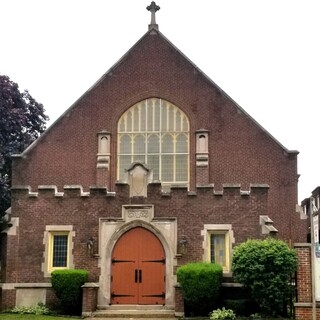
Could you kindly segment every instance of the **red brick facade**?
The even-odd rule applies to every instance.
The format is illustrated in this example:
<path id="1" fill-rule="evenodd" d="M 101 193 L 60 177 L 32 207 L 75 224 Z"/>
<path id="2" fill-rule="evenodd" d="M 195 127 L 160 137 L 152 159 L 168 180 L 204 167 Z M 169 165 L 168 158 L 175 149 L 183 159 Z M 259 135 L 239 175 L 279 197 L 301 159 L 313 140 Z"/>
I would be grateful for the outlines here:
<path id="1" fill-rule="evenodd" d="M 312 300 L 312 289 L 311 256 L 311 244 L 301 244 L 295 246 L 296 251 L 298 260 L 297 281 L 297 301 L 295 304 L 295 318 L 301 320 L 310 320 L 314 319 L 313 317 Z M 320 304 L 316 302 L 316 310 L 315 308 L 316 319 L 320 319 Z"/>
<path id="2" fill-rule="evenodd" d="M 154 205 L 154 221 L 165 221 L 176 224 L 176 248 L 172 250 L 172 265 L 176 266 L 191 261 L 202 261 L 204 253 L 202 232 L 205 224 L 232 224 L 235 245 L 249 238 L 261 238 L 267 236 L 261 232 L 259 217 L 263 215 L 271 218 L 280 238 L 290 243 L 306 241 L 305 224 L 294 210 L 297 200 L 297 151 L 289 151 L 282 146 L 194 65 L 158 31 L 152 29 L 137 42 L 119 62 L 115 65 L 60 118 L 42 137 L 22 154 L 13 158 L 12 218 L 18 218 L 18 224 L 7 235 L 3 246 L 5 257 L 2 269 L 2 306 L 9 306 L 15 303 L 10 290 L 6 290 L 10 284 L 14 290 L 16 283 L 45 283 L 50 281 L 43 270 L 45 255 L 44 234 L 47 225 L 71 225 L 73 229 L 73 261 L 75 267 L 89 270 L 90 277 L 89 281 L 98 283 L 101 276 L 101 262 L 98 255 L 101 244 L 101 221 L 122 221 L 123 205 Z M 163 194 L 159 183 L 149 183 L 147 198 L 129 198 L 129 185 L 117 183 L 117 123 L 122 114 L 136 103 L 152 97 L 161 98 L 171 102 L 187 115 L 190 125 L 190 188 L 172 188 L 170 194 Z M 109 169 L 97 169 L 97 134 L 103 130 L 108 131 L 111 137 Z M 201 129 L 208 130 L 208 166 L 196 166 L 196 132 Z M 187 252 L 178 260 L 178 242 L 184 235 L 187 240 Z M 91 236 L 96 240 L 93 249 L 97 255 L 88 254 L 87 241 Z M 84 297 L 86 311 L 93 309 L 87 293 Z M 179 312 L 181 303 L 176 303 Z"/>

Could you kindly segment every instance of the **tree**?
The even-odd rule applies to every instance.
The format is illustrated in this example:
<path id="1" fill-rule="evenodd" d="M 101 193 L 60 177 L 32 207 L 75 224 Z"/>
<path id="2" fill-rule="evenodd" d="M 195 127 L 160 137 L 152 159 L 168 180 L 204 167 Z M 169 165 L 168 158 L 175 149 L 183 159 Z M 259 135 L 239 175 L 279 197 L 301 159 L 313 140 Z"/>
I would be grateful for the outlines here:
<path id="1" fill-rule="evenodd" d="M 290 301 L 292 288 L 290 281 L 291 274 L 296 270 L 296 254 L 294 250 L 289 248 L 287 244 L 283 241 L 271 238 L 263 240 L 248 240 L 235 248 L 233 254 L 232 269 L 235 280 L 243 284 L 250 289 L 253 298 L 259 305 L 263 314 L 270 316 L 287 316 L 287 308 Z"/>
<path id="2" fill-rule="evenodd" d="M 8 225 L 4 218 L 5 212 L 10 206 L 11 169 L 11 154 L 20 153 L 37 138 L 45 129 L 45 123 L 49 118 L 45 115 L 45 111 L 43 105 L 37 102 L 30 94 L 27 90 L 20 92 L 18 85 L 12 81 L 8 76 L 0 75 L 0 232 Z"/>

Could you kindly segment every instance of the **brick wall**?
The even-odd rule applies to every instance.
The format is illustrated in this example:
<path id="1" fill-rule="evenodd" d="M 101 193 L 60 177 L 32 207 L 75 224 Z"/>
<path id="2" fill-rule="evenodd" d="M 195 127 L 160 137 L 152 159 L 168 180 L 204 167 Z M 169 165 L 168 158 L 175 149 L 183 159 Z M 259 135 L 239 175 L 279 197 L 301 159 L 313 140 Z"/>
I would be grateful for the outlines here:
<path id="1" fill-rule="evenodd" d="M 203 254 L 201 230 L 204 224 L 232 224 L 236 244 L 246 240 L 248 236 L 256 238 L 262 237 L 259 222 L 259 215 L 266 215 L 267 209 L 268 187 L 252 187 L 249 195 L 242 195 L 239 187 L 224 187 L 223 194 L 215 195 L 213 187 L 197 188 L 197 192 L 190 195 L 186 189 L 182 188 L 173 189 L 170 196 L 161 194 L 161 184 L 148 185 L 148 198 L 129 199 L 129 185 L 118 184 L 115 197 L 108 197 L 105 189 L 91 189 L 90 195 L 83 196 L 80 189 L 64 189 L 63 196 L 57 196 L 54 189 L 39 190 L 36 196 L 27 189 L 12 189 L 14 215 L 20 216 L 19 234 L 11 240 L 17 242 L 18 252 L 16 260 L 7 262 L 7 269 L 11 270 L 4 282 L 49 282 L 50 279 L 45 278 L 41 266 L 44 261 L 44 253 L 45 245 L 43 241 L 46 225 L 72 225 L 75 233 L 73 254 L 75 267 L 90 270 L 90 281 L 97 282 L 100 274 L 95 258 L 88 253 L 86 242 L 88 238 L 99 239 L 99 218 L 106 217 L 122 218 L 122 204 L 154 204 L 154 218 L 175 218 L 179 220 L 177 234 L 178 239 L 184 235 L 188 235 L 188 252 L 181 260 L 181 264 L 190 261 L 202 261 Z M 11 278 L 10 274 L 16 274 L 15 278 Z M 12 252 L 8 249 L 9 257 Z"/>
<path id="2" fill-rule="evenodd" d="M 1 295 L 0 294 L 1 300 L 0 299 L 1 304 L 1 310 L 8 310 L 13 308 L 14 306 L 15 308 L 16 298 L 16 290 L 12 289 L 13 290 L 5 290 L 2 288 L 0 289 Z"/>
<path id="3" fill-rule="evenodd" d="M 223 183 L 240 183 L 244 189 L 248 189 L 251 183 L 264 183 L 270 185 L 269 196 L 268 213 L 283 239 L 294 242 L 305 242 L 306 225 L 299 220 L 299 215 L 294 212 L 297 201 L 297 152 L 288 152 L 263 130 L 218 87 L 210 81 L 163 37 L 156 33 L 145 35 L 129 52 L 126 56 L 70 109 L 23 157 L 15 158 L 13 165 L 13 185 L 30 185 L 34 190 L 40 185 L 57 185 L 60 190 L 65 185 L 82 185 L 86 192 L 90 186 L 105 183 L 110 191 L 116 190 L 117 121 L 126 110 L 139 101 L 152 97 L 160 97 L 173 103 L 188 116 L 190 123 L 190 190 L 195 191 L 196 183 L 213 183 L 216 189 L 221 191 Z M 97 133 L 104 130 L 111 133 L 111 151 L 110 170 L 106 174 L 107 179 L 103 179 L 96 169 L 98 144 Z M 196 168 L 195 144 L 195 132 L 201 128 L 209 130 L 209 172 L 204 168 Z"/>
<path id="4" fill-rule="evenodd" d="M 295 248 L 297 255 L 298 262 L 297 275 L 297 301 L 295 304 L 295 318 L 299 320 L 313 320 L 312 305 L 312 284 L 311 261 L 311 245 L 307 243 L 308 244 L 296 244 Z M 320 303 L 316 303 L 316 319 L 320 319 Z"/>
<path id="5" fill-rule="evenodd" d="M 99 287 L 97 285 L 88 283 L 83 286 L 82 303 L 82 316 L 86 315 L 91 316 L 92 312 L 96 310 L 97 304 L 97 295 Z"/>
<path id="6" fill-rule="evenodd" d="M 308 303 L 312 303 L 312 286 L 311 263 L 311 259 L 310 244 L 306 244 L 302 246 L 297 246 L 295 247 L 297 254 L 298 261 L 297 280 L 298 285 L 297 288 L 297 298 L 298 302 Z"/>
<path id="7" fill-rule="evenodd" d="M 176 286 L 175 289 L 175 315 L 178 317 L 184 316 L 184 298 L 182 289 L 180 286 Z"/>

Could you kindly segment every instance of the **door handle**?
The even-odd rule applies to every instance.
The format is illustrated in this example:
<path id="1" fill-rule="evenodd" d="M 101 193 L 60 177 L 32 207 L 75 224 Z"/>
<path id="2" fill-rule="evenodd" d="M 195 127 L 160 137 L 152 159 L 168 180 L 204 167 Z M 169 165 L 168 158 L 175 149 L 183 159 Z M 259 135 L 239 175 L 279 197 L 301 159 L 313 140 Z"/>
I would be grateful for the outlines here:
<path id="1" fill-rule="evenodd" d="M 142 281 L 142 271 L 140 268 L 139 273 L 139 283 L 143 282 Z"/>
<path id="2" fill-rule="evenodd" d="M 138 281 L 138 271 L 139 270 L 135 269 L 135 283 L 139 282 Z"/>

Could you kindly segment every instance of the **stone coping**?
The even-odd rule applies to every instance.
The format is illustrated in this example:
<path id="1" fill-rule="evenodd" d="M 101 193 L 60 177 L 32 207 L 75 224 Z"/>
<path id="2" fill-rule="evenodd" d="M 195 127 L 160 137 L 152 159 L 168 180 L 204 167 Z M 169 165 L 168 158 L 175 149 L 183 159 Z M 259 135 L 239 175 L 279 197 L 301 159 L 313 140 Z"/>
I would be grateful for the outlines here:
<path id="1" fill-rule="evenodd" d="M 74 196 L 77 195 L 81 197 L 88 197 L 96 195 L 103 195 L 107 197 L 116 197 L 116 193 L 108 191 L 107 187 L 101 186 L 90 186 L 88 191 L 84 192 L 82 185 L 64 185 L 63 191 L 58 191 L 58 187 L 55 185 L 40 185 L 37 187 L 37 191 L 32 191 L 31 187 L 27 185 L 15 185 L 11 187 L 12 192 L 16 192 L 23 193 L 30 197 L 39 197 L 44 194 L 47 196 L 51 193 L 55 197 L 60 198 L 66 195 L 70 195 Z M 172 185 L 169 192 L 161 192 L 162 197 L 170 196 L 176 192 L 180 192 L 181 190 L 185 190 L 187 195 L 192 197 L 197 196 L 197 192 L 201 193 L 211 189 L 213 195 L 220 196 L 224 195 L 226 193 L 227 195 L 229 191 L 238 190 L 239 195 L 244 196 L 249 196 L 257 190 L 262 189 L 267 190 L 270 186 L 266 184 L 253 184 L 251 183 L 248 190 L 241 190 L 241 184 L 235 183 L 226 183 L 222 185 L 222 190 L 215 190 L 214 184 L 199 184 L 196 186 L 196 190 L 188 190 L 188 187 L 185 185 Z M 153 183 L 150 183 L 150 185 L 155 184 L 155 185 L 159 184 L 159 188 L 161 188 L 161 184 L 157 182 Z M 123 183 L 117 182 L 116 185 L 123 184 L 127 185 L 127 183 Z"/>
<path id="2" fill-rule="evenodd" d="M 308 303 L 296 302 L 295 304 L 294 302 L 294 307 L 309 307 L 307 308 L 312 307 L 312 303 Z"/>
<path id="3" fill-rule="evenodd" d="M 99 284 L 97 283 L 92 282 L 88 282 L 86 283 L 81 287 L 84 288 L 99 288 Z"/>
<path id="4" fill-rule="evenodd" d="M 294 243 L 293 246 L 295 248 L 301 248 L 306 247 L 304 248 L 309 248 L 311 247 L 311 243 Z"/>
<path id="5" fill-rule="evenodd" d="M 51 288 L 52 286 L 52 284 L 50 283 L 17 283 L 13 285 L 15 286 L 14 287 L 18 289 L 25 288 Z"/>

